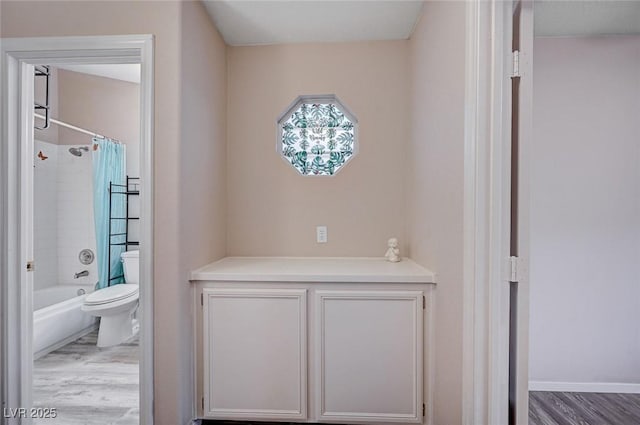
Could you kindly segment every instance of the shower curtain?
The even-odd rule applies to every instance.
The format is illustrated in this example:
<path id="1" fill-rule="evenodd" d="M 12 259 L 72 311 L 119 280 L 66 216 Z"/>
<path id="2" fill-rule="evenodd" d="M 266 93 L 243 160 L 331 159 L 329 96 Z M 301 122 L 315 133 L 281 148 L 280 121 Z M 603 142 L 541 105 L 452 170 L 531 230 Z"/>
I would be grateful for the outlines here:
<path id="1" fill-rule="evenodd" d="M 111 235 L 125 233 L 126 225 L 125 220 L 118 219 L 110 221 L 109 210 L 111 206 L 111 217 L 126 217 L 126 195 L 113 195 L 110 202 L 109 190 L 110 183 L 124 185 L 115 189 L 123 193 L 126 189 L 126 146 L 106 138 L 93 138 L 92 164 L 93 168 L 94 216 L 96 238 L 97 260 L 99 279 L 98 288 L 102 288 L 125 281 L 122 277 L 111 280 L 111 278 L 123 275 L 123 270 L 119 255 L 125 250 L 124 246 L 112 246 L 109 259 L 109 239 L 114 243 L 124 243 L 127 235 L 109 236 L 109 225 L 111 221 Z"/>

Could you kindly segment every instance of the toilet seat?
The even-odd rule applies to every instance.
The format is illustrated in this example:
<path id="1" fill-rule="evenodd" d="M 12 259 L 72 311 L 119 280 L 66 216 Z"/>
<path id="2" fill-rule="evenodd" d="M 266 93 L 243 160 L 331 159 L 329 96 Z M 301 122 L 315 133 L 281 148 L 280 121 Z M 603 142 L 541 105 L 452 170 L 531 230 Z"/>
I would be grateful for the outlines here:
<path id="1" fill-rule="evenodd" d="M 135 297 L 137 298 L 139 294 L 139 288 L 137 284 L 118 284 L 113 286 L 97 290 L 86 297 L 84 301 L 84 305 L 89 306 L 97 306 L 114 303 Z"/>

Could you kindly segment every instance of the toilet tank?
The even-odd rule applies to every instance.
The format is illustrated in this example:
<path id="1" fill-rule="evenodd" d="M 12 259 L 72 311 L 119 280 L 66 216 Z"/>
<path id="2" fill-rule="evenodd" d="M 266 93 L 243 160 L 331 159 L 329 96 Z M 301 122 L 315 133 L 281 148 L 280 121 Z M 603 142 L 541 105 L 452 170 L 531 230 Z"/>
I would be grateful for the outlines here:
<path id="1" fill-rule="evenodd" d="M 121 257 L 123 264 L 124 274 L 126 283 L 139 284 L 139 250 L 135 250 L 133 251 L 127 251 L 122 253 Z"/>

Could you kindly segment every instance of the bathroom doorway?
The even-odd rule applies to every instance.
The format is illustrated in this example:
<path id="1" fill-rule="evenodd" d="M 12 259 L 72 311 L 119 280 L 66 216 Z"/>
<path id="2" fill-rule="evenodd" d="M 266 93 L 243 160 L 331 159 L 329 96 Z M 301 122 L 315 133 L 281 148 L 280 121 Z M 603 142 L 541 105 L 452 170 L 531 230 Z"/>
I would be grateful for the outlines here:
<path id="1" fill-rule="evenodd" d="M 3 40 L 3 103 L 2 166 L 7 172 L 2 176 L 4 229 L 16 229 L 6 234 L 2 255 L 3 288 L 2 293 L 2 391 L 3 423 L 70 423 L 83 416 L 87 423 L 104 423 L 105 416 L 117 423 L 153 423 L 152 260 L 153 256 L 152 229 L 152 36 L 124 36 L 120 37 L 77 37 Z M 112 289 L 137 286 L 135 292 L 108 297 L 128 302 L 130 335 L 114 335 L 114 331 L 102 332 L 105 321 L 105 293 Z M 108 193 L 95 185 L 101 152 L 127 151 L 120 157 L 123 181 L 107 177 Z M 139 252 L 139 285 L 127 285 L 123 280 L 135 281 L 120 264 L 120 251 Z M 124 83 L 112 72 L 135 67 L 139 81 Z M 94 121 L 106 105 L 118 116 L 118 105 L 125 111 L 115 124 L 102 112 L 102 122 Z M 97 210 L 106 215 L 106 238 L 98 230 Z M 124 86 L 135 104 L 115 95 Z M 108 171 L 115 167 L 109 160 L 102 167 Z M 98 199 L 106 192 L 107 201 L 99 206 Z M 48 95 L 41 89 L 49 83 Z M 92 406 L 92 398 L 103 405 Z M 107 250 L 100 248 L 107 239 Z M 115 103 L 107 105 L 109 95 Z"/>
<path id="2" fill-rule="evenodd" d="M 139 284 L 136 266 L 139 252 L 140 222 L 140 64 L 96 64 L 73 65 L 35 65 L 34 103 L 36 111 L 34 127 L 33 226 L 34 243 L 33 344 L 33 408 L 46 412 L 49 408 L 51 418 L 34 418 L 34 423 L 71 423 L 77 422 L 139 424 L 139 317 L 138 312 Z"/>

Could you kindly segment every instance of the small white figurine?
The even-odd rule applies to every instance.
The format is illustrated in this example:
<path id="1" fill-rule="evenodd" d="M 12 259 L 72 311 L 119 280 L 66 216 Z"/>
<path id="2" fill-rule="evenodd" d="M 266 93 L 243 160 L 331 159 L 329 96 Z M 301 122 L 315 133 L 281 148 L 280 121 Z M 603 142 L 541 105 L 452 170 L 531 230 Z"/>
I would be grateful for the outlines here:
<path id="1" fill-rule="evenodd" d="M 385 255 L 387 261 L 392 262 L 397 262 L 401 261 L 400 255 L 400 251 L 398 247 L 398 242 L 397 238 L 390 238 L 388 241 L 388 249 Z"/>

